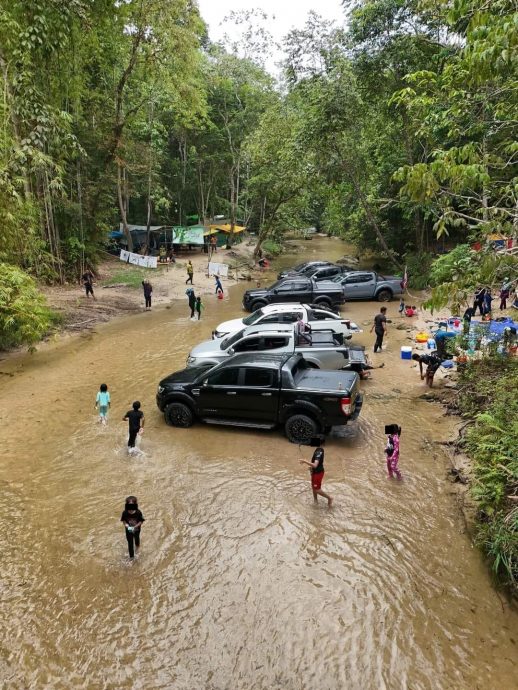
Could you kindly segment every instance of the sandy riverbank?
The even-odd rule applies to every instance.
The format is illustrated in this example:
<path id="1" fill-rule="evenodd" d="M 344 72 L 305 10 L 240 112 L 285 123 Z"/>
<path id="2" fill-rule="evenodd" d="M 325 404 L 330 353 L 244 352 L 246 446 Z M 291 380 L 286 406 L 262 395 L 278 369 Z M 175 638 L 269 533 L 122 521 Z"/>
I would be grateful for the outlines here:
<path id="1" fill-rule="evenodd" d="M 174 300 L 185 300 L 186 265 L 190 259 L 194 269 L 193 287 L 197 295 L 210 295 L 214 293 L 214 278 L 208 275 L 208 255 L 198 250 L 182 252 L 174 264 L 161 265 L 156 269 L 140 269 L 122 262 L 115 257 L 108 258 L 99 264 L 94 285 L 95 300 L 86 297 L 82 286 L 75 284 L 45 287 L 43 291 L 50 307 L 62 316 L 64 332 L 78 332 L 93 328 L 96 324 L 106 322 L 114 317 L 143 311 L 145 307 L 141 280 L 148 279 L 153 287 L 152 303 L 154 308 L 164 308 Z M 243 280 L 249 280 L 253 286 L 264 279 L 253 258 L 254 240 L 245 241 L 230 250 L 218 248 L 212 260 L 229 265 L 228 278 L 221 277 L 224 290 Z"/>

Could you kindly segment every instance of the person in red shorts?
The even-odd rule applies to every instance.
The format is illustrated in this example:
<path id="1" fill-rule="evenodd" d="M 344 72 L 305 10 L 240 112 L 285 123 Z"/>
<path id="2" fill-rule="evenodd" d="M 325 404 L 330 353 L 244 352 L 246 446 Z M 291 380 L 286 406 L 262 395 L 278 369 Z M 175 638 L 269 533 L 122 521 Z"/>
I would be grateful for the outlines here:
<path id="1" fill-rule="evenodd" d="M 322 490 L 321 487 L 324 475 L 324 448 L 323 448 L 325 441 L 324 437 L 316 437 L 311 439 L 311 446 L 316 447 L 310 462 L 303 459 L 299 460 L 300 464 L 304 464 L 309 465 L 311 477 L 311 483 L 314 500 L 317 503 L 319 495 L 327 499 L 329 508 L 333 504 L 333 499 L 330 495 Z"/>

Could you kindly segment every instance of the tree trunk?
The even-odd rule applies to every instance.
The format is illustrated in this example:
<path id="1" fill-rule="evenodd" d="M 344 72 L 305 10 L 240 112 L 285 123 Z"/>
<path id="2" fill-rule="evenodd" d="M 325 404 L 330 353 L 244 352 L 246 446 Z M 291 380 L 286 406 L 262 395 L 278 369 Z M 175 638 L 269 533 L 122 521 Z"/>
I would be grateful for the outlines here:
<path id="1" fill-rule="evenodd" d="M 127 216 L 123 191 L 121 162 L 117 160 L 117 188 L 119 208 L 123 228 L 123 232 L 127 240 L 128 251 L 133 252 L 133 242 L 130 230 L 129 229 L 127 221 Z"/>

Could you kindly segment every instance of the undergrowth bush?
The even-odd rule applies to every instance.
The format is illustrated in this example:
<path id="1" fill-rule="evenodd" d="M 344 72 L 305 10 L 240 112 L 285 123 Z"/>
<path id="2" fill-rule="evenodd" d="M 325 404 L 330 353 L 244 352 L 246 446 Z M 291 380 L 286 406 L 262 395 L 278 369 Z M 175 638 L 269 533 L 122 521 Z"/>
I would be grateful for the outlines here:
<path id="1" fill-rule="evenodd" d="M 460 378 L 460 410 L 475 419 L 465 438 L 465 450 L 472 459 L 474 476 L 471 492 L 478 506 L 477 540 L 492 561 L 495 572 L 518 594 L 518 499 L 518 408 L 518 359 L 500 356 L 468 364 Z"/>
<path id="2" fill-rule="evenodd" d="M 31 348 L 46 335 L 56 322 L 56 318 L 52 311 L 47 307 L 44 296 L 38 291 L 35 281 L 20 268 L 6 263 L 0 263 L 0 350 L 21 345 L 27 345 Z"/>

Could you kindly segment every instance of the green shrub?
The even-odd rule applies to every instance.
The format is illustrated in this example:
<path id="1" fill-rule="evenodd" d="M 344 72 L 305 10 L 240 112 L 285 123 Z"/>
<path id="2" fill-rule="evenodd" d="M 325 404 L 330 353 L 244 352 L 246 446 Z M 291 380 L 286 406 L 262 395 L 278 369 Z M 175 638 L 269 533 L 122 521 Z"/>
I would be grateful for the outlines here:
<path id="1" fill-rule="evenodd" d="M 463 413 L 474 417 L 474 423 L 467 432 L 465 439 L 465 449 L 473 461 L 473 481 L 471 492 L 478 506 L 477 541 L 492 560 L 494 570 L 513 588 L 518 591 L 518 506 L 514 499 L 508 497 L 518 495 L 518 388 L 518 362 L 515 357 L 494 357 L 468 364 L 460 377 L 460 408 Z"/>
<path id="2" fill-rule="evenodd" d="M 427 288 L 430 283 L 430 269 L 432 262 L 432 255 L 424 252 L 423 253 L 413 254 L 407 253 L 404 258 L 407 269 L 409 286 L 411 288 L 422 290 Z"/>
<path id="3" fill-rule="evenodd" d="M 0 349 L 22 345 L 27 345 L 31 348 L 48 332 L 55 321 L 53 312 L 47 307 L 44 296 L 38 291 L 35 281 L 18 267 L 0 262 Z"/>
<path id="4" fill-rule="evenodd" d="M 262 249 L 264 253 L 273 256 L 279 255 L 282 251 L 282 245 L 274 240 L 270 239 L 266 239 L 262 244 Z"/>

